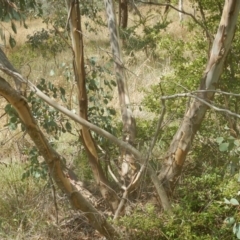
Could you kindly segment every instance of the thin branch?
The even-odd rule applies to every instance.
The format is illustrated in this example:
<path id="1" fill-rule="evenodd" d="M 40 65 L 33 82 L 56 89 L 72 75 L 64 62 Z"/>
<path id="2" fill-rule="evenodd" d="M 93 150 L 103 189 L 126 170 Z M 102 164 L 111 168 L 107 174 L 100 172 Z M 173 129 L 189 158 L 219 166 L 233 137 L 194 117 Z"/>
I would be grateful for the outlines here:
<path id="1" fill-rule="evenodd" d="M 134 0 L 132 0 L 131 3 L 132 6 L 138 16 L 139 16 L 140 20 L 142 19 L 142 16 L 139 10 L 136 5 Z"/>
<path id="2" fill-rule="evenodd" d="M 204 27 L 207 29 L 207 23 L 203 9 L 203 7 L 201 3 L 201 1 L 197 1 L 199 9 L 203 22 Z M 213 40 L 213 38 L 208 31 L 206 31 L 206 35 L 209 41 L 209 44 L 208 48 L 209 46 L 208 54 L 210 53 L 211 47 Z"/>
<path id="3" fill-rule="evenodd" d="M 72 47 L 63 35 L 54 25 L 52 26 L 59 35 L 61 38 L 66 44 L 66 45 L 72 49 Z"/>
<path id="4" fill-rule="evenodd" d="M 127 188 L 123 185 L 121 185 L 121 184 L 117 178 L 112 171 L 111 167 L 110 166 L 109 164 L 108 167 L 108 171 L 112 177 L 114 181 L 118 184 L 121 189 L 125 191 L 126 189 Z"/>
<path id="5" fill-rule="evenodd" d="M 162 99 L 166 99 L 164 100 L 171 99 L 179 97 L 189 97 L 194 98 L 203 103 L 209 107 L 213 109 L 218 112 L 223 112 L 235 117 L 240 118 L 240 115 L 236 113 L 231 112 L 230 110 L 219 108 L 213 105 L 208 102 L 197 96 L 192 94 L 193 93 L 183 93 L 179 94 L 176 94 L 168 96 L 164 96 L 160 98 Z M 239 94 L 235 94 L 238 95 L 239 95 L 238 97 L 240 96 Z"/>
<path id="6" fill-rule="evenodd" d="M 58 225 L 59 222 L 58 217 L 58 206 L 56 196 L 56 189 L 54 185 L 53 178 L 52 180 L 52 176 L 53 175 L 49 174 L 50 185 L 51 185 L 53 195 L 53 199 L 55 208 L 56 216 L 56 224 Z"/>
<path id="7" fill-rule="evenodd" d="M 165 99 L 161 99 L 162 105 L 162 110 L 157 124 L 157 128 L 155 133 L 148 151 L 147 157 L 145 158 L 144 162 L 141 167 L 133 181 L 131 188 L 136 185 L 139 181 L 143 173 L 147 166 L 152 153 L 152 151 L 155 145 L 160 131 L 162 127 L 162 123 L 164 118 L 164 116 L 166 112 Z"/>
<path id="8" fill-rule="evenodd" d="M 143 1 L 139 0 L 138 2 L 146 4 L 153 5 L 164 6 L 169 7 L 175 10 L 176 11 L 177 11 L 191 17 L 195 23 L 201 27 L 202 28 L 203 28 L 207 35 L 212 36 L 209 33 L 207 28 L 199 21 L 197 19 L 194 15 L 190 13 L 183 10 L 181 10 L 177 8 L 170 4 L 166 3 L 162 3 L 148 2 Z"/>
<path id="9" fill-rule="evenodd" d="M 145 161 L 146 161 L 146 165 L 147 163 L 148 162 L 151 155 L 153 149 L 156 143 L 157 139 L 159 135 L 160 130 L 161 130 L 164 117 L 164 116 L 166 112 L 165 99 L 161 98 L 162 106 L 162 110 L 157 124 L 157 128 L 153 139 L 151 143 L 150 147 L 148 151 L 148 154 Z"/>
<path id="10" fill-rule="evenodd" d="M 118 218 L 121 211 L 123 207 L 124 206 L 127 199 L 128 194 L 128 190 L 127 188 L 124 192 L 120 202 L 114 216 L 113 220 L 116 220 Z"/>
<path id="11" fill-rule="evenodd" d="M 197 93 L 212 92 L 220 94 L 227 95 L 235 97 L 240 97 L 240 94 L 237 94 L 223 91 L 219 90 L 197 90 L 190 93 L 192 94 Z"/>
<path id="12" fill-rule="evenodd" d="M 65 30 L 67 30 L 67 26 L 68 26 L 71 14 L 73 8 L 74 2 L 72 1 L 70 8 L 68 12 L 67 21 L 66 20 Z"/>

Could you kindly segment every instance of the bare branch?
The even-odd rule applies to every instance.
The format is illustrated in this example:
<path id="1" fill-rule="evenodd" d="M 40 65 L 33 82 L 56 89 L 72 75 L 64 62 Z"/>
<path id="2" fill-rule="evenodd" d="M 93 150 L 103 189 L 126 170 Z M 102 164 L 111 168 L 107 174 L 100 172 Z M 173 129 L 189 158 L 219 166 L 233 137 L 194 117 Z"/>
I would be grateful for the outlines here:
<path id="1" fill-rule="evenodd" d="M 211 36 L 207 28 L 192 14 L 183 10 L 181 10 L 177 8 L 170 4 L 166 3 L 162 3 L 148 2 L 143 1 L 139 0 L 138 2 L 146 4 L 153 5 L 164 6 L 169 7 L 175 10 L 176 11 L 177 11 L 191 17 L 195 23 L 201 27 L 202 28 L 203 28 L 207 35 L 207 36 Z"/>
<path id="2" fill-rule="evenodd" d="M 118 206 L 118 209 L 116 211 L 113 219 L 116 220 L 118 217 L 122 209 L 125 204 L 128 194 L 128 190 L 126 189 L 123 194 L 122 198 Z"/>
<path id="3" fill-rule="evenodd" d="M 203 103 L 209 107 L 213 109 L 218 112 L 224 112 L 230 115 L 235 117 L 240 118 L 240 115 L 236 113 L 231 112 L 230 110 L 219 108 L 213 105 L 199 97 L 191 93 L 179 93 L 181 94 L 177 94 L 166 96 L 160 98 L 164 100 L 171 99 L 179 97 L 189 97 L 194 98 Z M 239 97 L 240 97 L 240 94 L 233 94 L 225 92 L 219 91 L 214 91 L 210 90 L 208 91 L 204 90 L 200 91 L 200 90 L 194 92 L 215 92 L 222 93 L 228 95 Z"/>
<path id="4" fill-rule="evenodd" d="M 148 151 L 147 157 L 145 158 L 144 162 L 141 167 L 136 176 L 131 184 L 132 185 L 131 188 L 132 188 L 140 181 L 141 177 L 144 172 L 144 171 L 148 164 L 148 162 L 151 156 L 152 151 L 156 143 L 157 139 L 157 138 L 162 127 L 162 124 L 166 110 L 165 103 L 165 99 L 161 99 L 162 105 L 162 110 L 157 124 L 157 128 L 155 133 Z"/>

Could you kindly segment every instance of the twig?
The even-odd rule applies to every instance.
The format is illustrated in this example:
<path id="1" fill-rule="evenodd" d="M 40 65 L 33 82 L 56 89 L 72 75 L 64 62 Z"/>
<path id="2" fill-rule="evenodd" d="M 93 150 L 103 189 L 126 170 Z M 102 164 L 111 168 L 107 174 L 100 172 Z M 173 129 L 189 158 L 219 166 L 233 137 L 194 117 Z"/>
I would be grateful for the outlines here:
<path id="1" fill-rule="evenodd" d="M 161 98 L 162 108 L 162 110 L 157 124 L 157 128 L 153 139 L 149 148 L 147 156 L 145 160 L 146 165 L 147 163 L 148 162 L 151 155 L 153 149 L 156 143 L 157 139 L 159 135 L 159 133 L 162 127 L 162 125 L 166 111 L 165 99 Z M 163 92 L 161 86 L 160 86 L 162 94 L 163 96 Z"/>
<path id="2" fill-rule="evenodd" d="M 139 10 L 136 5 L 134 0 L 133 0 L 131 1 L 130 1 L 133 8 L 138 16 L 139 16 L 140 20 L 142 19 L 142 16 Z"/>
<path id="3" fill-rule="evenodd" d="M 121 189 L 126 190 L 127 189 L 126 186 L 122 185 L 121 184 L 117 178 L 112 171 L 110 165 L 108 165 L 108 171 L 116 183 L 118 184 Z"/>
<path id="4" fill-rule="evenodd" d="M 186 15 L 190 16 L 196 24 L 203 28 L 206 33 L 206 34 L 210 36 L 210 35 L 207 28 L 199 21 L 197 19 L 194 15 L 190 13 L 183 10 L 181 10 L 177 8 L 170 4 L 166 3 L 162 3 L 148 2 L 143 1 L 139 0 L 138 2 L 146 4 L 153 5 L 164 6 L 169 7 L 177 11 Z"/>
<path id="5" fill-rule="evenodd" d="M 118 217 L 120 213 L 120 212 L 125 204 L 125 203 L 127 199 L 128 192 L 127 188 L 124 192 L 124 193 L 120 202 L 114 216 L 113 220 L 116 220 Z"/>
<path id="6" fill-rule="evenodd" d="M 209 107 L 213 109 L 218 112 L 224 112 L 230 115 L 235 117 L 240 118 L 240 115 L 236 113 L 231 112 L 230 110 L 219 108 L 213 105 L 208 102 L 197 96 L 192 94 L 193 93 L 183 93 L 179 94 L 176 94 L 168 96 L 164 96 L 160 98 L 163 99 L 171 99 L 179 97 L 189 97 L 194 98 L 203 103 Z M 238 96 L 239 97 L 240 97 L 239 93 Z"/>
<path id="7" fill-rule="evenodd" d="M 142 175 L 142 174 L 146 168 L 146 166 L 147 166 L 153 149 L 156 143 L 157 139 L 157 138 L 162 127 L 162 123 L 164 118 L 164 116 L 166 112 L 165 99 L 161 99 L 162 105 L 163 106 L 162 109 L 157 125 L 157 128 L 153 138 L 150 146 L 148 152 L 147 156 L 144 161 L 144 162 L 141 166 L 141 167 L 136 176 L 134 179 L 133 184 L 132 182 L 132 187 L 136 185 L 139 181 Z"/>
<path id="8" fill-rule="evenodd" d="M 72 46 L 70 45 L 66 39 L 65 37 L 64 39 L 64 37 L 60 31 L 53 25 L 53 27 L 55 30 L 66 44 L 68 46 L 72 49 Z"/>
<path id="9" fill-rule="evenodd" d="M 74 1 L 72 1 L 70 8 L 68 12 L 67 21 L 65 26 L 65 30 L 66 30 L 68 25 L 71 14 L 73 7 Z"/>
<path id="10" fill-rule="evenodd" d="M 49 174 L 49 178 L 52 190 L 53 195 L 53 199 L 56 213 L 56 224 L 58 224 L 58 206 L 56 196 L 56 189 L 53 182 L 51 175 L 52 174 Z"/>

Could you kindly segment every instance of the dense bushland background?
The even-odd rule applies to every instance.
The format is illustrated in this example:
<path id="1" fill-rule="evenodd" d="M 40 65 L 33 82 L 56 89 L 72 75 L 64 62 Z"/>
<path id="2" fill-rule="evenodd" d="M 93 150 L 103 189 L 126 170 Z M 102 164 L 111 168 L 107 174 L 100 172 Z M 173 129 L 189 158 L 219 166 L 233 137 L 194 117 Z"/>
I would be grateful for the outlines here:
<path id="1" fill-rule="evenodd" d="M 239 156 L 240 148 L 238 118 L 231 116 L 226 112 L 219 113 L 210 108 L 193 143 L 178 184 L 171 198 L 173 209 L 173 216 L 164 213 L 149 176 L 145 174 L 135 199 L 129 199 L 129 213 L 112 223 L 131 239 L 234 239 L 239 238 Z M 184 15 L 183 21 L 179 22 L 178 12 L 171 8 L 165 12 L 165 7 L 157 4 L 140 3 L 136 5 L 142 17 L 133 10 L 129 12 L 129 22 L 127 29 L 120 29 L 121 45 L 126 68 L 129 92 L 137 125 L 137 136 L 135 145 L 145 155 L 155 133 L 161 107 L 160 96 L 196 92 L 207 61 L 210 47 L 221 17 L 224 1 L 193 0 L 184 2 L 184 10 L 192 15 Z M 66 196 L 54 185 L 46 165 L 31 140 L 24 132 L 24 127 L 17 117 L 15 111 L 4 98 L 0 98 L 0 147 L 0 239 L 101 239 L 100 234 L 89 225 L 84 215 L 71 209 Z M 2 38 L 3 50 L 12 63 L 25 77 L 30 79 L 45 93 L 74 112 L 78 112 L 76 85 L 73 74 L 72 57 L 69 34 L 66 30 L 67 14 L 64 3 L 50 0 L 51 4 L 44 3 L 43 8 L 26 11 L 26 23 L 20 26 L 18 19 L 13 20 L 7 15 L 1 19 L 0 27 Z M 84 39 L 85 65 L 89 106 L 89 121 L 120 138 L 122 126 L 114 73 L 104 7 L 100 1 L 80 1 Z M 73 170 L 84 185 L 98 200 L 95 207 L 111 222 L 112 215 L 102 198 L 93 177 L 84 148 L 79 141 L 80 126 L 45 103 L 32 93 L 26 95 L 34 115 L 53 147 L 64 157 L 67 167 Z M 189 103 L 189 99 L 177 96 L 166 101 L 166 115 L 150 160 L 150 164 L 156 172 L 160 170 L 163 158 L 172 138 L 179 126 Z M 237 27 L 234 40 L 226 62 L 218 89 L 222 91 L 238 94 L 240 76 L 238 60 L 240 56 L 239 27 Z M 107 172 L 108 161 L 118 162 L 118 148 L 108 140 L 94 133 L 93 136 L 96 141 L 100 160 L 104 170 L 113 187 L 117 187 Z M 239 96 L 216 94 L 213 105 L 239 114 Z M 172 5 L 178 6 L 173 0 Z"/>

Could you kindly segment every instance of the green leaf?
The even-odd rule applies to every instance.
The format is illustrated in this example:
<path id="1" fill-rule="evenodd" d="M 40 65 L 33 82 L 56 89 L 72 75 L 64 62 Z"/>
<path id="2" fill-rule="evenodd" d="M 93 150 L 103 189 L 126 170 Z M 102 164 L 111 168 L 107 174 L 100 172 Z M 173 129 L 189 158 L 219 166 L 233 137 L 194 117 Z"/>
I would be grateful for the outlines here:
<path id="1" fill-rule="evenodd" d="M 224 221 L 224 223 L 228 225 L 229 226 L 233 225 L 235 222 L 235 221 L 234 217 L 227 217 Z"/>
<path id="2" fill-rule="evenodd" d="M 9 125 L 9 129 L 12 130 L 16 130 L 17 128 L 17 124 L 13 123 L 10 123 Z"/>
<path id="3" fill-rule="evenodd" d="M 53 88 L 53 84 L 50 82 L 48 82 L 48 87 L 52 92 Z M 52 70 L 51 69 L 51 71 L 52 71 Z M 51 74 L 50 73 L 50 75 L 51 75 Z"/>
<path id="4" fill-rule="evenodd" d="M 235 223 L 233 229 L 233 233 L 236 234 L 237 238 L 240 239 L 240 224 L 239 223 Z"/>
<path id="5" fill-rule="evenodd" d="M 216 140 L 216 141 L 219 145 L 223 142 L 224 138 L 222 137 L 218 137 Z"/>
<path id="6" fill-rule="evenodd" d="M 9 39 L 9 43 L 12 49 L 13 48 L 16 46 L 16 42 L 14 38 L 10 35 Z"/>
<path id="7" fill-rule="evenodd" d="M 16 24 L 12 21 L 11 22 L 11 27 L 14 33 L 16 34 L 17 32 Z"/>
<path id="8" fill-rule="evenodd" d="M 62 101 L 64 102 L 68 101 L 67 100 L 63 94 L 60 95 Z"/>
<path id="9" fill-rule="evenodd" d="M 233 233 L 236 234 L 238 226 L 238 224 L 236 222 L 233 227 Z"/>
<path id="10" fill-rule="evenodd" d="M 6 111 L 4 112 L 10 113 L 12 109 L 12 108 L 11 104 L 7 104 L 4 109 Z"/>
<path id="11" fill-rule="evenodd" d="M 116 86 L 117 85 L 115 81 L 113 80 L 111 80 L 111 84 L 114 86 Z"/>
<path id="12" fill-rule="evenodd" d="M 16 123 L 18 119 L 16 118 L 18 117 L 14 116 L 10 118 L 10 122 L 12 123 Z"/>
<path id="13" fill-rule="evenodd" d="M 68 132 L 71 132 L 72 128 L 70 123 L 68 121 L 65 125 L 66 128 Z"/>
<path id="14" fill-rule="evenodd" d="M 10 12 L 8 15 L 7 13 L 4 17 L 3 21 L 5 22 L 9 22 L 11 18 L 12 18 Z"/>
<path id="15" fill-rule="evenodd" d="M 240 141 L 238 140 L 234 140 L 234 145 L 235 145 L 239 147 L 240 145 Z"/>
<path id="16" fill-rule="evenodd" d="M 25 22 L 24 20 L 24 28 L 27 29 L 28 29 L 28 27 L 26 23 Z"/>
<path id="17" fill-rule="evenodd" d="M 224 198 L 224 203 L 226 204 L 230 204 L 230 201 L 228 199 Z"/>
<path id="18" fill-rule="evenodd" d="M 97 58 L 95 57 L 91 57 L 89 60 L 90 64 L 93 66 L 97 65 L 96 64 Z"/>
<path id="19" fill-rule="evenodd" d="M 62 95 L 65 95 L 65 89 L 61 87 L 60 86 L 60 91 Z"/>
<path id="20" fill-rule="evenodd" d="M 230 203 L 234 206 L 238 206 L 239 204 L 239 202 L 234 198 L 233 197 L 230 201 Z"/>
<path id="21" fill-rule="evenodd" d="M 54 70 L 51 70 L 49 75 L 52 76 L 56 75 L 55 74 Z"/>
<path id="22" fill-rule="evenodd" d="M 222 152 L 228 151 L 229 143 L 221 143 L 219 146 L 219 150 Z"/>
<path id="23" fill-rule="evenodd" d="M 22 16 L 18 13 L 20 12 L 18 12 L 14 9 L 12 9 L 12 18 L 15 20 L 20 21 L 21 17 Z"/>
<path id="24" fill-rule="evenodd" d="M 116 113 L 115 109 L 111 109 L 113 108 L 109 109 L 110 114 L 112 115 L 116 115 Z"/>
<path id="25" fill-rule="evenodd" d="M 34 171 L 33 174 L 34 177 L 36 178 L 40 178 L 41 176 L 41 175 L 38 171 Z"/>
<path id="26" fill-rule="evenodd" d="M 1 40 L 5 40 L 5 36 L 4 32 L 2 28 L 0 28 L 0 34 Z"/>

